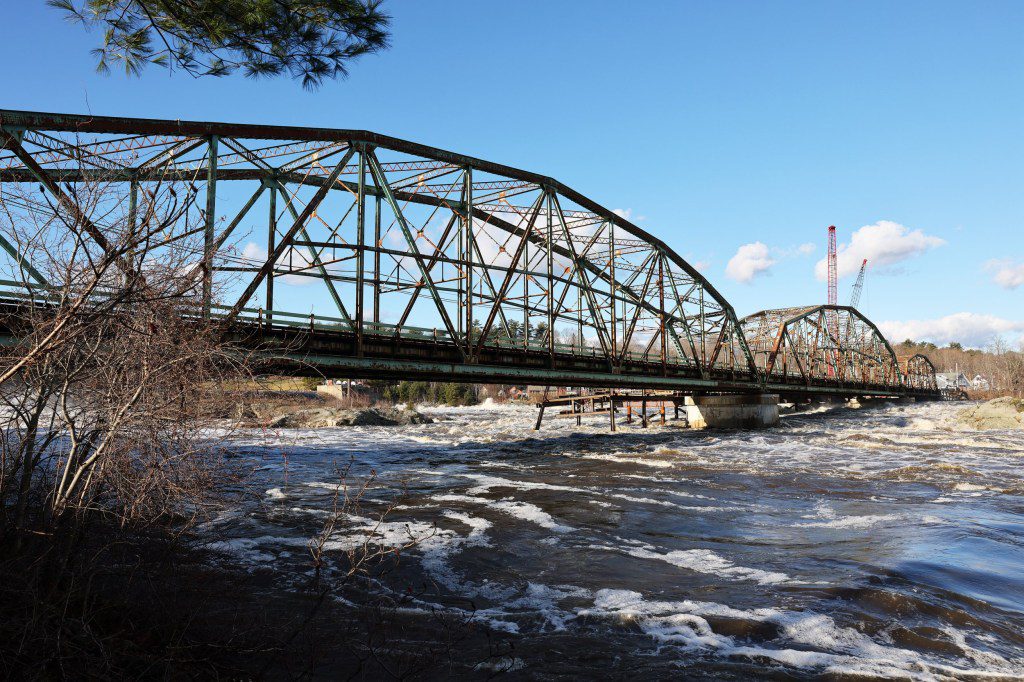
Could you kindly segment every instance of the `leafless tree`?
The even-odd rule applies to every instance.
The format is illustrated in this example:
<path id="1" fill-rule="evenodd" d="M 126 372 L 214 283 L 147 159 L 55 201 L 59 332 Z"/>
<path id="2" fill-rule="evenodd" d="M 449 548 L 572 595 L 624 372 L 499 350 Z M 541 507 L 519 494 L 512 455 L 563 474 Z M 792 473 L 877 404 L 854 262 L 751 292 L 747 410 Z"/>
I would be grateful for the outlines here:
<path id="1" fill-rule="evenodd" d="M 205 406 L 223 397 L 224 381 L 245 371 L 245 355 L 221 340 L 216 324 L 203 314 L 199 294 L 202 254 L 201 214 L 194 209 L 196 190 L 158 182 L 139 190 L 137 204 L 130 207 L 127 184 L 88 182 L 67 185 L 58 196 L 36 191 L 35 185 L 5 185 L 0 196 L 0 229 L 20 254 L 7 276 L 24 286 L 4 295 L 3 322 L 11 341 L 0 358 L 0 393 L 6 437 L 0 444 L 0 511 L 8 529 L 26 529 L 32 496 L 39 502 L 33 523 L 45 528 L 71 515 L 91 511 L 112 515 L 119 523 L 148 522 L 170 514 L 199 512 L 216 471 L 217 448 L 203 434 Z"/>
<path id="2" fill-rule="evenodd" d="M 107 666 L 117 644 L 97 632 L 91 584 L 111 550 L 142 537 L 175 538 L 221 501 L 227 482 L 235 481 L 233 468 L 226 465 L 222 417 L 240 385 L 248 385 L 255 364 L 245 350 L 229 342 L 202 300 L 205 218 L 191 183 L 147 181 L 139 186 L 133 203 L 128 184 L 85 180 L 42 188 L 33 184 L 0 185 L 0 231 L 15 252 L 0 283 L 0 335 L 9 341 L 0 350 L 0 576 L 0 611 L 25 615 L 0 622 L 0 639 L 18 642 L 20 659 L 31 665 L 44 656 L 57 660 L 58 669 L 77 657 L 94 656 Z M 378 580 L 403 553 L 425 538 L 411 536 L 383 543 L 378 533 L 394 505 L 363 515 L 364 494 L 377 483 L 374 477 L 352 487 L 343 471 L 323 528 L 309 541 L 318 602 L 361 581 Z M 424 667 L 443 653 L 415 651 L 397 659 L 380 646 L 381 626 L 363 640 L 350 639 L 353 656 L 399 676 Z M 394 602 L 367 600 L 366 608 L 380 624 L 397 610 Z M 0 676 L 9 671 L 0 648 Z M 109 667 L 95 676 L 119 676 Z"/>

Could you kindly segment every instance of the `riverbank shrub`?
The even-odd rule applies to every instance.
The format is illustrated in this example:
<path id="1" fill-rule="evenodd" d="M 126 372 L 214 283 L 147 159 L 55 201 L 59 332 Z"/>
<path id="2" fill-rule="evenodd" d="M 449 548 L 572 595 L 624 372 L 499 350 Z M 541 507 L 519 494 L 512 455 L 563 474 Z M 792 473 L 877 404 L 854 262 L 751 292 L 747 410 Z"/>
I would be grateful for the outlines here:
<path id="1" fill-rule="evenodd" d="M 223 421 L 242 407 L 239 394 L 263 385 L 255 379 L 258 363 L 226 338 L 219 323 L 204 314 L 201 272 L 194 255 L 203 252 L 202 215 L 187 211 L 196 198 L 183 186 L 176 193 L 155 180 L 130 203 L 123 187 L 84 183 L 76 187 L 76 209 L 67 202 L 39 203 L 34 187 L 15 186 L 0 192 L 0 231 L 20 248 L 48 284 L 31 287 L 40 304 L 5 308 L 1 322 L 12 339 L 0 352 L 0 679 L 272 679 L 314 677 L 321 657 L 334 656 L 323 678 L 409 678 L 430 665 L 446 665 L 452 639 L 442 639 L 437 646 L 409 645 L 408 656 L 391 642 L 391 627 L 410 603 L 371 590 L 417 538 L 406 538 L 398 548 L 384 546 L 372 536 L 377 521 L 354 527 L 352 517 L 381 519 L 392 506 L 375 513 L 357 507 L 367 485 L 340 479 L 328 523 L 317 536 L 312 562 L 318 581 L 270 583 L 269 570 L 231 562 L 223 548 L 233 540 L 218 522 L 263 498 L 266 486 L 253 490 L 254 474 L 265 462 L 240 455 Z M 425 394 L 453 405 L 474 399 L 469 387 L 438 385 Z M 302 391 L 264 391 L 270 401 L 328 401 Z M 354 551 L 338 551 L 334 533 L 356 538 Z M 24 275 L 16 265 L 2 276 L 12 281 Z M 102 242 L 89 234 L 102 217 Z M 287 482 L 287 453 L 267 454 L 282 459 Z M 343 601 L 330 598 L 341 589 L 348 590 Z"/>

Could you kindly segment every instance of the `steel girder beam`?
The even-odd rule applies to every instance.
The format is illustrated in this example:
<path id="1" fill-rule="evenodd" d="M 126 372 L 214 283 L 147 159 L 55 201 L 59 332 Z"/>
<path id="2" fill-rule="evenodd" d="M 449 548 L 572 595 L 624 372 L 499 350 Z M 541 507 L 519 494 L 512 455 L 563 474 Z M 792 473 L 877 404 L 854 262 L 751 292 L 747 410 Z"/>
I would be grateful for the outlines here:
<path id="1" fill-rule="evenodd" d="M 327 182 L 320 186 L 313 199 L 294 220 L 292 226 L 285 233 L 256 275 L 230 310 L 228 316 L 229 320 L 236 316 L 252 296 L 263 280 L 272 270 L 277 261 L 289 246 L 291 240 L 303 227 L 321 201 L 325 198 L 332 184 L 341 172 L 347 162 L 351 157 L 355 150 L 350 148 L 341 162 L 337 165 L 328 178 Z"/>
<path id="2" fill-rule="evenodd" d="M 430 291 L 437 310 L 451 338 L 458 339 L 458 335 L 438 291 L 429 269 L 424 263 L 424 257 L 420 252 L 405 216 L 387 180 L 386 175 L 372 149 L 368 149 L 365 153 L 369 164 L 369 170 L 378 188 L 383 191 L 385 199 L 393 212 L 408 245 L 410 252 L 418 268 L 422 279 L 421 283 L 426 285 Z M 461 353 L 465 358 L 466 354 L 462 346 L 458 344 Z"/>
<path id="3" fill-rule="evenodd" d="M 7 252 L 18 265 L 22 271 L 38 284 L 45 287 L 50 285 L 44 275 L 37 270 L 32 264 L 27 256 L 21 252 L 16 245 L 11 243 L 4 235 L 0 234 L 0 248 Z"/>
<path id="4" fill-rule="evenodd" d="M 114 248 L 102 231 L 83 211 L 76 201 L 63 190 L 46 169 L 39 165 L 24 147 L 21 140 L 6 128 L 4 118 L 0 115 L 0 144 L 3 148 L 14 152 L 15 156 L 23 163 L 32 180 L 41 184 L 57 201 L 60 206 L 70 214 L 74 224 L 66 225 L 69 229 L 77 231 L 79 229 L 85 233 L 106 253 L 114 257 L 115 264 L 128 276 L 138 276 L 134 267 L 124 255 L 114 253 Z"/>

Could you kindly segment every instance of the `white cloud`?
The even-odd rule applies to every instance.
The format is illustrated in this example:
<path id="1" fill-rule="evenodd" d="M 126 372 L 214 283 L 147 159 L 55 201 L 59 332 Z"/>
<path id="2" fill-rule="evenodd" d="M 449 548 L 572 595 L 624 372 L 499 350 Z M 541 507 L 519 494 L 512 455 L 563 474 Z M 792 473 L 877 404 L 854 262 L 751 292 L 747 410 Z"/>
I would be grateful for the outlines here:
<path id="1" fill-rule="evenodd" d="M 312 264 L 307 254 L 294 248 L 286 248 L 277 262 L 279 268 L 291 268 L 295 270 L 304 270 Z M 241 254 L 242 258 L 250 262 L 250 265 L 260 266 L 268 259 L 268 251 L 263 247 L 251 241 L 244 246 Z M 299 275 L 284 275 L 280 277 L 286 284 L 301 286 L 313 284 L 318 280 L 316 278 Z"/>
<path id="2" fill-rule="evenodd" d="M 740 246 L 736 253 L 728 262 L 726 268 L 726 276 L 739 282 L 750 283 L 757 275 L 770 269 L 777 261 L 769 254 L 769 248 L 763 243 L 758 241 Z"/>
<path id="3" fill-rule="evenodd" d="M 249 260 L 261 260 L 265 261 L 267 257 L 267 250 L 255 243 L 250 241 L 244 246 L 242 253 L 242 257 Z"/>
<path id="4" fill-rule="evenodd" d="M 779 260 L 784 259 L 804 257 L 813 253 L 816 248 L 815 244 L 808 242 L 798 246 L 776 247 L 771 247 L 771 252 L 774 257 Z"/>
<path id="5" fill-rule="evenodd" d="M 1016 342 L 1024 341 L 1024 321 L 1015 321 L 988 315 L 965 312 L 961 312 L 930 320 L 885 321 L 877 325 L 892 343 L 897 343 L 909 338 L 915 341 L 929 341 L 938 345 L 946 345 L 951 342 L 959 342 L 965 346 L 980 348 L 989 344 L 998 336 L 1007 336 Z"/>
<path id="6" fill-rule="evenodd" d="M 921 254 L 928 250 L 946 244 L 945 240 L 926 234 L 920 229 L 912 231 L 905 226 L 892 221 L 880 220 L 874 224 L 861 227 L 852 234 L 849 244 L 841 244 L 837 250 L 838 275 L 842 277 L 857 273 L 863 260 L 868 259 L 870 267 L 877 268 L 895 264 Z M 825 281 L 827 277 L 827 260 L 823 257 L 815 265 L 815 275 L 819 281 Z"/>
<path id="7" fill-rule="evenodd" d="M 623 209 L 616 208 L 612 212 L 622 218 L 635 224 L 645 220 L 645 216 L 633 214 L 633 210 L 629 208 Z"/>
<path id="8" fill-rule="evenodd" d="M 710 260 L 699 260 L 695 261 L 692 261 L 691 264 L 697 271 L 702 273 L 707 271 L 711 264 Z"/>
<path id="9" fill-rule="evenodd" d="M 985 268 L 987 271 L 994 272 L 993 281 L 998 285 L 1003 288 L 1012 290 L 1024 284 L 1024 262 L 1015 264 L 1010 259 L 993 259 L 986 263 Z"/>

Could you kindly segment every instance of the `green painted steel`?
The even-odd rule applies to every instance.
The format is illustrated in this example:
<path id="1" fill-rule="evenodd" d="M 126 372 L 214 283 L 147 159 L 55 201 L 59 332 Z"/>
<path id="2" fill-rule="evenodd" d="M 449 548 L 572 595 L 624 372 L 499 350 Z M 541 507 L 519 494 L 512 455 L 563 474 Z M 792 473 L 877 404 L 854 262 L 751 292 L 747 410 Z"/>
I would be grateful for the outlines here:
<path id="1" fill-rule="evenodd" d="M 18 185 L 40 183 L 76 224 L 53 220 L 42 203 L 35 207 L 41 224 L 83 232 L 77 236 L 107 249 L 103 225 L 118 224 L 117 208 L 96 223 L 70 189 L 82 182 L 106 188 L 127 207 L 127 225 L 135 225 L 142 205 L 154 206 L 162 191 L 189 198 L 181 225 L 202 224 L 202 248 L 188 259 L 191 278 L 203 274 L 202 309 L 229 329 L 258 330 L 260 334 L 308 332 L 309 339 L 342 349 L 316 360 L 333 371 L 440 372 L 469 381 L 515 380 L 604 383 L 610 386 L 676 387 L 680 390 L 764 391 L 775 383 L 760 370 L 733 307 L 705 277 L 662 241 L 625 218 L 553 178 L 473 157 L 367 131 L 56 114 L 0 110 L 0 202 Z M 0 297 L 16 304 L 51 301 L 54 291 L 23 265 L 31 259 L 0 231 L 0 244 L 13 260 L 11 284 L 0 284 Z M 281 309 L 282 291 L 297 276 L 325 289 L 334 308 L 303 313 Z M 460 361 L 423 369 L 399 364 L 426 339 L 437 356 Z M 848 394 L 855 389 L 820 376 L 804 386 L 779 383 L 777 390 Z M 253 257 L 236 242 L 250 234 L 268 246 L 266 258 Z M 141 274 L 149 264 L 132 257 L 117 265 L 128 274 Z M 39 283 L 31 291 L 15 280 L 18 266 Z M 909 387 L 899 368 L 889 392 L 895 396 Z M 214 231 L 218 215 L 233 216 L 218 236 Z M 283 256 L 296 248 L 303 256 L 298 267 Z M 585 371 L 566 369 L 574 357 Z M 510 361 L 496 366 L 496 354 Z M 529 365 L 543 360 L 544 370 Z"/>
<path id="2" fill-rule="evenodd" d="M 776 393 L 792 395 L 852 397 L 857 396 L 892 397 L 916 397 L 935 398 L 929 392 L 879 387 L 804 386 L 779 383 L 755 384 L 733 381 L 690 378 L 614 374 L 603 372 L 573 372 L 535 368 L 528 369 L 463 363 L 422 362 L 337 356 L 333 355 L 290 353 L 279 354 L 265 353 L 265 359 L 286 361 L 307 371 L 313 367 L 328 377 L 337 372 L 339 376 L 352 377 L 393 376 L 413 379 L 441 377 L 445 380 L 472 383 L 525 383 L 572 386 L 586 385 L 613 388 L 625 388 L 690 392 L 733 392 Z"/>

